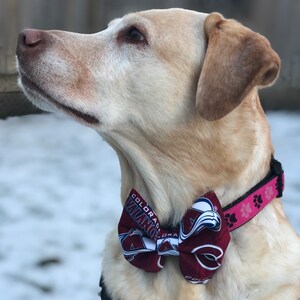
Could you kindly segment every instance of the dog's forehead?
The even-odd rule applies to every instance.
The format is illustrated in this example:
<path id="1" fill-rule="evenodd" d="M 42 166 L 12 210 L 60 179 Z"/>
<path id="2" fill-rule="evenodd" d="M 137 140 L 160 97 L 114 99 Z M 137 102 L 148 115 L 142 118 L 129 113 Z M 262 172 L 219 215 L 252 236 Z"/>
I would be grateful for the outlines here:
<path id="1" fill-rule="evenodd" d="M 113 28 L 117 30 L 125 26 L 128 26 L 134 24 L 143 24 L 148 30 L 163 29 L 172 29 L 177 30 L 179 27 L 182 31 L 186 28 L 191 28 L 191 26 L 199 25 L 203 24 L 204 20 L 209 14 L 182 9 L 165 9 L 161 10 L 157 9 L 152 10 L 142 11 L 128 14 L 123 17 L 112 20 L 108 25 L 108 27 Z"/>

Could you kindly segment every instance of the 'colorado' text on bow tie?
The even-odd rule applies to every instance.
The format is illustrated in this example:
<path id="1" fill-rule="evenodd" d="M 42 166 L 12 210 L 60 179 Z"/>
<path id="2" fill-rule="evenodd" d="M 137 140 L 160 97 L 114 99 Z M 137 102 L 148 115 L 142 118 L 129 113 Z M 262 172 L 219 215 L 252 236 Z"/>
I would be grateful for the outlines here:
<path id="1" fill-rule="evenodd" d="M 177 228 L 169 229 L 162 229 L 155 213 L 145 200 L 133 189 L 130 194 L 124 206 L 123 212 L 118 226 L 119 236 L 125 259 L 133 265 L 148 272 L 158 272 L 163 268 L 165 260 L 165 256 L 171 255 L 179 257 L 179 266 L 184 277 L 189 281 L 193 283 L 206 283 L 221 265 L 223 257 L 230 240 L 230 235 L 223 214 L 223 210 L 215 193 L 211 192 L 206 194 L 195 201 L 191 208 L 187 211 L 180 224 Z"/>

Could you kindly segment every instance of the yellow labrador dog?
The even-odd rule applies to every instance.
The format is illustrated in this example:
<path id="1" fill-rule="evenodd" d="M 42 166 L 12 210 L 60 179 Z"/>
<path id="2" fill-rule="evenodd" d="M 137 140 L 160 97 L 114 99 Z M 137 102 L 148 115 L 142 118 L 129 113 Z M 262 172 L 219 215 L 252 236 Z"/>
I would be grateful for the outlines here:
<path id="1" fill-rule="evenodd" d="M 281 60 L 271 47 L 267 39 L 233 20 L 226 19 L 218 13 L 206 14 L 180 9 L 145 11 L 131 14 L 111 22 L 106 30 L 88 35 L 59 31 L 24 30 L 19 37 L 17 56 L 20 86 L 31 101 L 39 107 L 48 111 L 63 111 L 81 123 L 95 129 L 115 150 L 120 161 L 122 175 L 121 200 L 125 207 L 119 226 L 119 236 L 116 228 L 107 239 L 103 263 L 103 299 L 222 300 L 261 299 L 300 300 L 300 239 L 286 220 L 279 198 L 281 192 L 273 193 L 284 179 L 277 174 L 277 183 L 264 189 L 265 196 L 254 195 L 253 203 L 236 201 L 250 195 L 258 184 L 261 188 L 269 174 L 274 150 L 270 138 L 270 129 L 258 98 L 258 89 L 271 85 L 277 79 Z M 188 242 L 189 226 L 194 226 L 195 219 L 200 222 Z M 203 241 L 211 238 L 215 240 L 227 239 L 222 246 Z M 238 225 L 238 212 L 246 221 Z M 186 255 L 184 248 L 188 243 L 192 250 Z M 224 207 L 236 209 L 230 214 Z"/>

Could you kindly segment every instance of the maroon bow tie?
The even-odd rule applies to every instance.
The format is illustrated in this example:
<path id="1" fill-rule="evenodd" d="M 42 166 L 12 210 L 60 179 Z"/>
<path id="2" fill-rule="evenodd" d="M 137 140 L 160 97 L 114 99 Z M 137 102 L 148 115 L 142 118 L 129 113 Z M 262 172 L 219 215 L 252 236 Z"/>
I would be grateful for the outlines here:
<path id="1" fill-rule="evenodd" d="M 182 273 L 189 282 L 196 283 L 206 283 L 213 275 L 221 265 L 224 254 L 230 241 L 230 237 L 221 206 L 217 197 L 213 192 L 208 193 L 195 201 L 191 209 L 188 210 L 178 227 L 170 229 L 162 229 L 155 213 L 143 198 L 133 189 L 130 194 L 125 204 L 118 228 L 120 241 L 123 251 L 124 257 L 133 265 L 148 272 L 159 272 L 163 267 L 167 255 L 179 256 L 179 265 Z"/>

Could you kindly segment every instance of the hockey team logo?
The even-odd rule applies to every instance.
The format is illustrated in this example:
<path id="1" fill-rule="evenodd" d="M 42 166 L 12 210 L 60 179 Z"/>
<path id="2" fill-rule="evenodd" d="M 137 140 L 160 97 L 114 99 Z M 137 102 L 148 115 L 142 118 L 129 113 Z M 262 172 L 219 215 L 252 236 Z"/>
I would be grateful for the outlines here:
<path id="1" fill-rule="evenodd" d="M 192 209 L 189 212 L 189 217 L 182 220 L 180 227 L 180 232 L 179 243 L 180 243 L 192 236 L 197 234 L 206 228 L 213 231 L 219 231 L 221 228 L 221 219 L 220 215 L 216 212 L 214 207 L 211 201 L 207 198 L 201 197 L 192 205 Z"/>
<path id="2" fill-rule="evenodd" d="M 179 241 L 178 234 L 176 233 L 170 233 L 168 234 L 164 234 L 161 236 L 159 236 L 156 242 L 157 246 L 157 251 L 159 255 L 166 255 L 179 256 L 179 251 L 178 247 Z"/>
<path id="3" fill-rule="evenodd" d="M 147 237 L 143 235 L 142 231 L 138 229 L 131 229 L 130 231 L 125 233 L 119 234 L 119 238 L 123 249 L 123 253 L 126 258 L 128 261 L 132 261 L 135 257 L 137 255 L 141 253 L 152 252 L 156 250 L 156 244 L 154 241 Z"/>
<path id="4" fill-rule="evenodd" d="M 190 253 L 194 253 L 196 260 L 200 266 L 206 270 L 210 271 L 214 271 L 218 269 L 221 265 L 221 261 L 223 257 L 224 253 L 224 252 L 222 248 L 215 245 L 210 244 L 206 244 L 194 248 Z"/>

